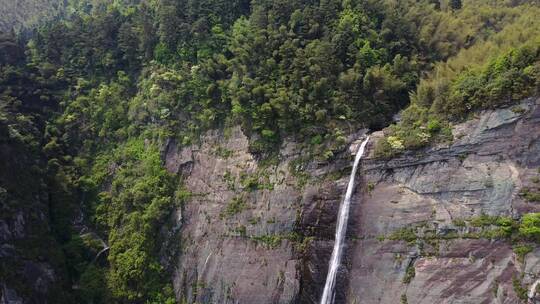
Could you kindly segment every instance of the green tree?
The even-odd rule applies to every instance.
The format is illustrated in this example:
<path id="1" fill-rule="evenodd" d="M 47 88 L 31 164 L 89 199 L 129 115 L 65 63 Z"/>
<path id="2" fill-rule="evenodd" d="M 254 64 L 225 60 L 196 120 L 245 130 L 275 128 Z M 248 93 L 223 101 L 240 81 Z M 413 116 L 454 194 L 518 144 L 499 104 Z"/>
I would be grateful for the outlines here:
<path id="1" fill-rule="evenodd" d="M 519 233 L 524 237 L 538 242 L 540 241 L 540 213 L 530 213 L 524 215 L 521 222 L 519 229 Z"/>

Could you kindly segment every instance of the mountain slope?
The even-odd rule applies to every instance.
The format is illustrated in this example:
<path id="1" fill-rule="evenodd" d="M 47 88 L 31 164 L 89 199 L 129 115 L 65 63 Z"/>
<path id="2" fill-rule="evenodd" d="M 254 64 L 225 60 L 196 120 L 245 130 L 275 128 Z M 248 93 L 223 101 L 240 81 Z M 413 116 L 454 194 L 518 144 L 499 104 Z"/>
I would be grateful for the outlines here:
<path id="1" fill-rule="evenodd" d="M 29 29 L 47 20 L 50 20 L 62 12 L 64 7 L 64 0 L 0 0 L 0 31 L 8 31 L 12 29 L 20 30 L 21 29 Z"/>
<path id="2" fill-rule="evenodd" d="M 535 277 L 534 255 L 540 235 L 536 167 L 536 102 L 522 100 L 539 95 L 540 63 L 540 8 L 535 1 L 354 0 L 350 1 L 272 0 L 155 0 L 75 1 L 69 1 L 65 15 L 42 25 L 30 26 L 32 35 L 0 34 L 0 69 L 0 143 L 4 160 L 0 169 L 0 241 L 0 298 L 49 303 L 314 303 L 320 295 L 334 236 L 335 217 L 350 169 L 349 149 L 365 132 L 380 130 L 363 166 L 347 242 L 347 256 L 339 275 L 338 303 L 361 300 L 363 294 L 372 301 L 411 302 L 449 299 L 516 302 Z M 451 256 L 461 261 L 455 282 L 439 282 L 438 276 L 450 281 Z M 477 285 L 466 292 L 455 285 L 471 272 Z M 19 2 L 29 12 L 42 9 L 43 2 Z M 494 271 L 484 258 L 494 251 Z M 25 19 L 11 2 L 14 19 Z M 474 249 L 490 244 L 489 250 Z"/>

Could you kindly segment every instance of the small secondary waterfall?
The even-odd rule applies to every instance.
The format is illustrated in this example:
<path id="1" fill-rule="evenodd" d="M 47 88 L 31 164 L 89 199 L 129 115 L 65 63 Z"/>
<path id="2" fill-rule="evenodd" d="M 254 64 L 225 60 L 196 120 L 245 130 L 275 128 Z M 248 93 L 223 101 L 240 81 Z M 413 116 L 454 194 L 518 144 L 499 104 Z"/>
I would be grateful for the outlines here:
<path id="1" fill-rule="evenodd" d="M 540 279 L 538 279 L 532 284 L 529 290 L 528 295 L 529 300 L 528 303 L 532 303 L 532 299 L 535 297 L 536 293 L 537 286 L 540 284 Z"/>
<path id="2" fill-rule="evenodd" d="M 344 199 L 340 207 L 338 217 L 335 236 L 335 241 L 329 265 L 329 269 L 323 293 L 320 304 L 332 304 L 334 300 L 334 292 L 337 273 L 340 263 L 349 215 L 350 203 L 353 192 L 355 177 L 359 162 L 363 155 L 367 144 L 369 140 L 368 136 L 361 144 L 357 152 Z"/>

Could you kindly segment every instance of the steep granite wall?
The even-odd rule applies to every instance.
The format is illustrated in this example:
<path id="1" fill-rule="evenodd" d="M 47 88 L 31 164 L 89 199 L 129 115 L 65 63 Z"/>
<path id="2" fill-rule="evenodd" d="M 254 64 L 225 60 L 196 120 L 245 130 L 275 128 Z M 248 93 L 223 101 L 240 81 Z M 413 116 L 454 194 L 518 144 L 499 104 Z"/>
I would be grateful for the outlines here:
<path id="1" fill-rule="evenodd" d="M 493 241 L 477 236 L 480 228 L 463 225 L 464 221 L 481 215 L 508 216 L 517 219 L 522 213 L 540 211 L 537 205 L 525 201 L 519 194 L 522 188 L 531 186 L 540 166 L 540 100 L 528 99 L 518 107 L 484 112 L 476 118 L 454 128 L 455 140 L 452 144 L 404 154 L 391 160 L 374 159 L 372 154 L 363 162 L 352 207 L 344 261 L 338 279 L 336 303 L 519 303 L 514 286 L 517 281 L 525 288 L 540 277 L 540 250 L 536 249 L 520 261 L 506 240 Z M 225 133 L 216 131 L 206 134 L 201 145 L 180 148 L 171 142 L 165 156 L 168 170 L 183 175 L 183 186 L 192 194 L 175 216 L 180 228 L 180 238 L 172 240 L 172 246 L 180 251 L 173 264 L 176 296 L 193 303 L 318 303 L 323 286 L 333 243 L 336 215 L 348 180 L 354 147 L 364 132 L 352 135 L 348 140 L 351 147 L 340 152 L 330 162 L 311 159 L 307 150 L 290 142 L 283 144 L 278 158 L 261 162 L 248 152 L 248 140 L 238 127 Z M 375 133 L 370 146 L 371 153 L 381 133 Z"/>
<path id="2" fill-rule="evenodd" d="M 518 261 L 509 242 L 472 238 L 475 227 L 463 226 L 463 220 L 482 215 L 507 216 L 517 219 L 523 213 L 540 211 L 539 204 L 526 202 L 519 194 L 522 188 L 533 186 L 533 182 L 539 174 L 540 158 L 540 99 L 529 99 L 517 107 L 484 112 L 477 118 L 454 128 L 455 141 L 451 145 L 405 155 L 388 161 L 365 160 L 364 167 L 365 184 L 355 212 L 354 231 L 355 241 L 349 254 L 348 303 L 398 303 L 404 299 L 411 303 L 519 303 L 513 285 L 513 278 L 521 279 L 523 286 L 532 284 L 540 275 L 540 249 L 527 254 L 523 262 Z M 432 240 L 400 240 L 395 231 L 402 231 L 411 227 L 418 236 L 432 234 Z M 407 269 L 414 269 L 415 276 L 406 278 Z M 462 235 L 472 235 L 468 239 Z"/>
<path id="3" fill-rule="evenodd" d="M 174 273 L 174 286 L 178 297 L 190 303 L 295 303 L 299 301 L 312 302 L 317 298 L 321 282 L 331 250 L 335 217 L 347 177 L 343 175 L 350 164 L 348 152 L 344 151 L 344 157 L 331 162 L 320 162 L 309 158 L 300 147 L 290 142 L 284 144 L 278 156 L 264 160 L 257 160 L 248 151 L 248 140 L 238 127 L 225 134 L 217 131 L 208 133 L 200 146 L 179 148 L 173 143 L 169 145 L 166 155 L 166 163 L 168 170 L 183 176 L 183 185 L 192 195 L 177 213 L 176 218 L 181 226 L 180 240 L 174 240 L 180 251 Z M 325 241 L 322 259 L 316 260 L 317 273 L 316 284 L 306 271 L 309 262 L 305 259 L 315 235 L 320 235 Z M 314 222 L 304 221 L 306 212 L 315 218 Z M 326 225 L 326 229 L 314 230 L 316 225 Z M 323 205 L 332 211 L 319 212 Z"/>
<path id="4" fill-rule="evenodd" d="M 293 234 L 297 206 L 301 197 L 295 186 L 296 182 L 288 173 L 286 162 L 261 166 L 248 151 L 248 140 L 236 127 L 228 137 L 216 131 L 207 135 L 200 147 L 190 147 L 177 151 L 173 144 L 167 156 L 167 166 L 170 171 L 177 172 L 184 176 L 184 185 L 192 196 L 182 208 L 182 235 L 179 245 L 181 250 L 174 276 L 174 286 L 179 297 L 183 296 L 188 302 L 213 303 L 292 303 L 299 289 L 296 271 L 298 261 L 289 237 Z"/>

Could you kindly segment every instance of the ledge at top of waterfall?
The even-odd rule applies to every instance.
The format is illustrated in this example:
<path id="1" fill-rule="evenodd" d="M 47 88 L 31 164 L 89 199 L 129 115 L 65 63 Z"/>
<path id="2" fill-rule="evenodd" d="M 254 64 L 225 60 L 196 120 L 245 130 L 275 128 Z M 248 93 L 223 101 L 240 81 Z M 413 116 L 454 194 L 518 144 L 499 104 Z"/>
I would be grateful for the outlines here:
<path id="1" fill-rule="evenodd" d="M 339 210 L 336 228 L 335 239 L 333 250 L 329 264 L 329 269 L 323 293 L 320 304 L 330 304 L 334 302 L 335 287 L 337 272 L 339 267 L 343 249 L 343 245 L 345 237 L 349 214 L 350 204 L 354 188 L 355 177 L 360 159 L 362 158 L 367 144 L 369 140 L 369 135 L 359 147 L 355 157 L 353 168 L 349 180 L 345 196 Z"/>

